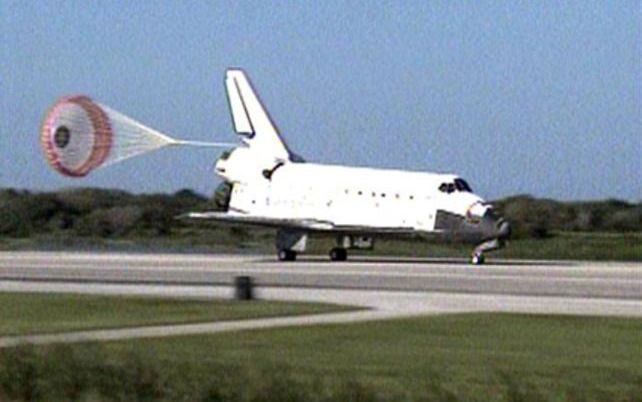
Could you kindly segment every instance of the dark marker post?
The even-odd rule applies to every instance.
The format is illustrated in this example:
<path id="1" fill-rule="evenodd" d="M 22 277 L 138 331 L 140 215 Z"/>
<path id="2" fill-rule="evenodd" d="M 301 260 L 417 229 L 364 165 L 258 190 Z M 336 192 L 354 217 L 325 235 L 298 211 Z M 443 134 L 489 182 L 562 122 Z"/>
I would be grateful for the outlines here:
<path id="1" fill-rule="evenodd" d="M 235 279 L 235 298 L 238 300 L 253 300 L 253 287 L 252 278 L 249 276 L 236 276 Z"/>

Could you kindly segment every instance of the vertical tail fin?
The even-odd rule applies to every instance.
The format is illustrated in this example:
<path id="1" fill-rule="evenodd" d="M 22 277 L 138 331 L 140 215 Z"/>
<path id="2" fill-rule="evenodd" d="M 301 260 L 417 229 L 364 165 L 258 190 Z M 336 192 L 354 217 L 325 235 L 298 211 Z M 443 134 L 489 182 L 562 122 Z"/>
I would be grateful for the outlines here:
<path id="1" fill-rule="evenodd" d="M 237 69 L 228 69 L 225 81 L 229 105 L 235 130 L 252 149 L 280 160 L 293 160 L 295 155 L 290 152 L 286 144 L 281 137 L 275 125 L 260 100 L 243 70 Z"/>

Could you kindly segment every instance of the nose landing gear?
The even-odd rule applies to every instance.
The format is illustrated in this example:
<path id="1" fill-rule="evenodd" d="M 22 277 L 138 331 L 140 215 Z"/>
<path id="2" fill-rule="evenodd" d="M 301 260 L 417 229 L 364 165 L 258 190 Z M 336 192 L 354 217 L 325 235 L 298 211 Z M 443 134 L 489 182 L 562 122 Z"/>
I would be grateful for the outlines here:
<path id="1" fill-rule="evenodd" d="M 505 244 L 504 240 L 497 238 L 485 241 L 478 245 L 472 252 L 470 262 L 474 265 L 481 265 L 485 263 L 485 259 L 484 252 L 488 252 L 502 248 Z"/>
<path id="2" fill-rule="evenodd" d="M 474 249 L 471 256 L 471 263 L 474 265 L 480 265 L 485 263 L 484 253 L 502 248 L 505 246 L 506 239 L 510 238 L 511 232 L 511 227 L 509 223 L 503 219 L 500 219 L 494 223 L 494 235 L 496 237 L 485 240 Z"/>
<path id="3" fill-rule="evenodd" d="M 481 252 L 473 252 L 471 256 L 471 260 L 470 260 L 473 265 L 480 265 L 485 263 L 485 257 L 483 253 Z"/>

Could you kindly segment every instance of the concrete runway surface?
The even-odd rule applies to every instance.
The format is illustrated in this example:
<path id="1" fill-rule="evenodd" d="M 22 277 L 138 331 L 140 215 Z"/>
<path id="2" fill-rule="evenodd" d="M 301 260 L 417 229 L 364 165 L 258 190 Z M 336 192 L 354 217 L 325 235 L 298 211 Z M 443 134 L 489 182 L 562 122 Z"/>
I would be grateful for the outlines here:
<path id="1" fill-rule="evenodd" d="M 273 256 L 97 253 L 1 252 L 0 257 L 0 291 L 76 292 L 98 294 L 134 294 L 179 297 L 232 297 L 234 276 L 245 275 L 253 276 L 258 297 L 273 300 L 312 301 L 353 305 L 368 308 L 363 311 L 296 317 L 78 332 L 61 334 L 0 338 L 0 347 L 25 342 L 39 343 L 121 339 L 128 338 L 183 335 L 281 326 L 352 322 L 429 314 L 472 312 L 509 312 L 642 317 L 642 263 L 531 261 L 492 261 L 482 266 L 472 266 L 462 260 L 444 259 L 416 259 L 381 257 L 355 257 L 346 262 L 330 262 L 324 257 L 304 257 L 293 263 L 277 262 Z"/>

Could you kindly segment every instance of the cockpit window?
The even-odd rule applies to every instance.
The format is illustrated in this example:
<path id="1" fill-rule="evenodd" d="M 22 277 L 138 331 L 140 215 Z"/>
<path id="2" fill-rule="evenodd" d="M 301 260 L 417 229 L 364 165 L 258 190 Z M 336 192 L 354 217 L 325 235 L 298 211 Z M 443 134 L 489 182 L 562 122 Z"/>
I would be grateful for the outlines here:
<path id="1" fill-rule="evenodd" d="M 453 193 L 455 190 L 455 184 L 453 183 L 448 183 L 447 188 L 447 192 L 449 193 Z"/>
<path id="2" fill-rule="evenodd" d="M 444 183 L 440 184 L 439 188 L 438 188 L 441 192 L 450 194 L 456 191 L 463 192 L 472 192 L 472 190 L 468 183 L 462 179 L 458 178 L 453 181 L 455 182 L 448 183 Z"/>
<path id="3" fill-rule="evenodd" d="M 458 191 L 467 192 L 472 192 L 472 190 L 471 188 L 466 181 L 460 178 L 458 178 L 454 180 L 454 183 Z"/>
<path id="4" fill-rule="evenodd" d="M 439 187 L 439 191 L 446 193 L 450 193 L 449 194 L 455 191 L 455 184 L 453 183 L 442 183 Z"/>

